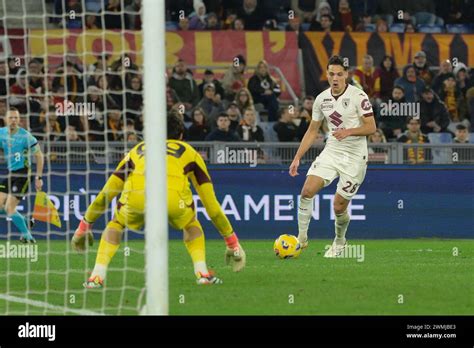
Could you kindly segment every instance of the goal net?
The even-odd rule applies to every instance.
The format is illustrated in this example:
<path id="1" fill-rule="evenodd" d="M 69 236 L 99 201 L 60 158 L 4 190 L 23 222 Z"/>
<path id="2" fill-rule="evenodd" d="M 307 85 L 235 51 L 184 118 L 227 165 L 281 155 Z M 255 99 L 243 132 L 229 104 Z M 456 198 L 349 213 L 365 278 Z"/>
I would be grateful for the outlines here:
<path id="1" fill-rule="evenodd" d="M 0 315 L 111 314 L 138 314 L 145 302 L 145 254 L 144 231 L 125 230 L 120 247 L 108 268 L 106 287 L 100 290 L 86 290 L 83 285 L 93 269 L 101 234 L 107 223 L 111 220 L 116 199 L 109 203 L 105 212 L 93 225 L 95 244 L 83 253 L 78 253 L 71 248 L 71 238 L 89 204 L 93 201 L 123 156 L 135 145 L 143 139 L 142 46 L 141 1 L 111 0 L 4 0 L 0 6 L 1 29 L 0 78 L 0 105 L 3 127 L 3 117 L 12 106 L 20 112 L 20 125 L 36 137 L 44 155 L 43 189 L 58 212 L 61 227 L 51 221 L 37 221 L 31 229 L 37 244 L 20 244 L 21 232 L 4 211 L 0 216 Z M 36 194 L 34 177 L 36 173 L 35 156 L 32 154 L 31 179 L 28 189 L 15 210 L 28 220 L 34 215 Z M 5 153 L 0 164 L 2 182 L 9 179 Z M 55 209 L 42 207 L 53 214 Z"/>

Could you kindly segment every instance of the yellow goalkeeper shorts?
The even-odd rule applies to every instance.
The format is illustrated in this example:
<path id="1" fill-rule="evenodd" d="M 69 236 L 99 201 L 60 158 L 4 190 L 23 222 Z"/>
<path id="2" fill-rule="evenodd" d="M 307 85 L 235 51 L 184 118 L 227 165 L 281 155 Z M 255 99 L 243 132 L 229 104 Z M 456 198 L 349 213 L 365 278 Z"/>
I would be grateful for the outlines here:
<path id="1" fill-rule="evenodd" d="M 144 225 L 145 213 L 145 191 L 141 184 L 139 189 L 127 190 L 123 191 L 117 203 L 114 214 L 114 221 L 123 226 L 135 231 L 138 231 L 142 229 Z"/>
<path id="2" fill-rule="evenodd" d="M 185 227 L 192 222 L 195 216 L 194 204 L 192 195 L 192 191 L 182 191 L 172 190 L 168 189 L 168 221 L 171 226 L 176 229 L 181 230 Z"/>

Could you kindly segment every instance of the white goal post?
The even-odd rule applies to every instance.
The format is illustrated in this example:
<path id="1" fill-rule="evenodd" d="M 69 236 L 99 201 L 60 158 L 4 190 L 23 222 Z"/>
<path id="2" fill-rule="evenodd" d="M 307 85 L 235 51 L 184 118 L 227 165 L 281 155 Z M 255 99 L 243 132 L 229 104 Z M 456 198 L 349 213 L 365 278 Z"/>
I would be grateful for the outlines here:
<path id="1" fill-rule="evenodd" d="M 168 304 L 168 234 L 166 186 L 166 92 L 165 73 L 166 69 L 165 38 L 165 5 L 164 0 L 143 0 L 143 21 L 144 85 L 144 125 L 146 148 L 146 227 L 145 235 L 146 261 L 146 314 L 155 315 L 168 315 Z"/>

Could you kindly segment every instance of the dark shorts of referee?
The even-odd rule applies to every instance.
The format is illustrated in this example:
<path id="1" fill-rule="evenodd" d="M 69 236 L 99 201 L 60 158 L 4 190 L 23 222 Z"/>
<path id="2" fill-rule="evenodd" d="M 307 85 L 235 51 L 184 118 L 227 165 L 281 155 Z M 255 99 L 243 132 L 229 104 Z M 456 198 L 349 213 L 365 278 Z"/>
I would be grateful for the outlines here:
<path id="1" fill-rule="evenodd" d="M 9 172 L 8 176 L 1 181 L 0 186 L 0 192 L 12 195 L 19 200 L 22 200 L 28 191 L 29 184 L 31 175 L 28 168 L 24 168 L 19 170 Z"/>

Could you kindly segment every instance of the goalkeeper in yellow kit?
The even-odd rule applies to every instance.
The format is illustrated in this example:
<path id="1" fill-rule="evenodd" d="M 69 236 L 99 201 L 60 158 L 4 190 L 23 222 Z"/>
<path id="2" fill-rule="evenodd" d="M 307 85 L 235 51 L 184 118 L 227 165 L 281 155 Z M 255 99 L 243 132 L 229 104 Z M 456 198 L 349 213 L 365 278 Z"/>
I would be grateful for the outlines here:
<path id="1" fill-rule="evenodd" d="M 170 225 L 183 231 L 184 242 L 193 262 L 198 284 L 214 284 L 222 281 L 208 271 L 205 256 L 205 240 L 202 228 L 196 217 L 189 178 L 198 193 L 209 216 L 226 243 L 225 257 L 227 264 L 233 262 L 233 270 L 237 272 L 244 268 L 246 260 L 245 254 L 229 221 L 223 212 L 216 198 L 210 176 L 202 157 L 188 144 L 181 141 L 184 130 L 184 123 L 176 116 L 171 114 L 168 119 L 167 164 L 168 203 L 168 218 Z M 102 236 L 98 251 L 94 270 L 84 286 L 88 288 L 99 288 L 103 286 L 108 265 L 119 248 L 123 230 L 127 227 L 133 230 L 141 229 L 144 223 L 145 201 L 145 184 L 144 167 L 145 144 L 142 142 L 133 148 L 119 164 L 97 197 L 88 208 L 84 217 L 72 238 L 72 247 L 78 251 L 84 251 L 86 242 L 91 246 L 93 242 L 92 225 L 103 213 L 114 197 L 120 194 L 113 220 L 109 222 Z"/>

